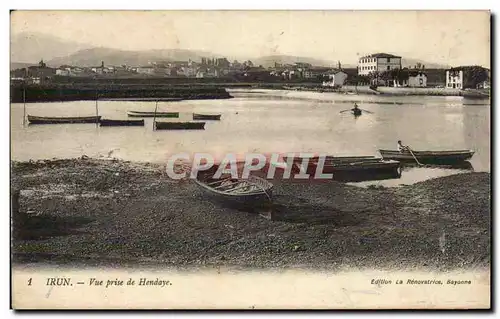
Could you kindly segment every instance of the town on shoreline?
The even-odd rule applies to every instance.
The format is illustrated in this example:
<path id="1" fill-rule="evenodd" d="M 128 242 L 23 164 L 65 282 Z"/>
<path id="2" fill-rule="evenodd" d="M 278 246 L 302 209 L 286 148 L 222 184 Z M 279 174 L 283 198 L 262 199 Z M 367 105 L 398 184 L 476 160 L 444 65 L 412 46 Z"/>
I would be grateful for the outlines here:
<path id="1" fill-rule="evenodd" d="M 139 96 L 143 98 L 166 97 L 176 97 L 186 99 L 197 99 L 230 98 L 225 89 L 242 87 L 247 88 L 258 88 L 358 94 L 460 96 L 476 98 L 490 98 L 491 70 L 480 66 L 459 66 L 446 69 L 428 68 L 420 63 L 410 66 L 403 67 L 401 56 L 385 53 L 374 53 L 359 58 L 357 67 L 343 67 L 340 60 L 336 66 L 315 66 L 310 63 L 297 62 L 292 64 L 275 62 L 273 67 L 256 66 L 250 59 L 241 63 L 236 60 L 231 62 L 226 58 L 201 58 L 201 61 L 152 61 L 146 66 L 108 65 L 103 60 L 99 66 L 82 66 L 62 65 L 58 67 L 50 67 L 42 59 L 38 64 L 11 70 L 11 93 L 13 102 L 22 102 L 22 90 L 29 91 L 25 98 L 32 102 L 50 100 L 52 95 L 64 100 L 85 99 L 95 99 L 96 91 L 98 96 L 106 98 L 122 98 Z M 206 91 L 201 94 L 185 94 L 177 92 L 183 88 Z M 37 94 L 37 90 L 47 91 L 47 94 Z M 69 97 L 74 90 L 78 91 L 73 98 Z M 113 95 L 110 91 L 122 92 Z M 52 94 L 51 90 L 58 91 Z"/>

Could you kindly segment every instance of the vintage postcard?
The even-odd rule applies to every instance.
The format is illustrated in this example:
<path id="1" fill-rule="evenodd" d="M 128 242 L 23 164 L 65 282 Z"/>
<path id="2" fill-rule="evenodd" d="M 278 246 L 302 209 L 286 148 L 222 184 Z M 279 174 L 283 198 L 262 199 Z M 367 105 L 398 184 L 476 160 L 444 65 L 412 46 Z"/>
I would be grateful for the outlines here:
<path id="1" fill-rule="evenodd" d="M 31 309 L 489 309 L 491 305 L 491 192 L 490 11 L 30 11 L 16 10 L 10 14 L 11 252 L 11 307 L 16 310 Z"/>

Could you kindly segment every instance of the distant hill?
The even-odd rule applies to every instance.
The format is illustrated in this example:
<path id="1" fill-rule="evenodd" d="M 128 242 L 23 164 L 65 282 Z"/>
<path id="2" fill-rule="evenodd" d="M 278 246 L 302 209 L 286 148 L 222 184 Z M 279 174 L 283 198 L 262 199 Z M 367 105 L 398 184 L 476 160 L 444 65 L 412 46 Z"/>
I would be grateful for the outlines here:
<path id="1" fill-rule="evenodd" d="M 332 67 L 337 65 L 337 61 L 329 61 L 312 58 L 286 55 L 273 55 L 271 56 L 266 56 L 250 59 L 255 65 L 261 65 L 264 67 L 274 67 L 275 62 L 282 64 L 293 64 L 298 62 L 305 63 L 309 63 L 314 66 L 332 66 Z"/>
<path id="2" fill-rule="evenodd" d="M 42 58 L 49 66 L 56 67 L 63 65 L 94 66 L 100 65 L 102 60 L 107 65 L 146 65 L 150 62 L 163 61 L 186 61 L 190 59 L 194 61 L 200 61 L 202 57 L 223 57 L 223 54 L 215 54 L 211 52 L 179 49 L 172 49 L 137 51 L 128 51 L 101 47 L 97 48 L 90 45 L 62 39 L 49 35 L 37 33 L 21 33 L 11 36 L 11 69 L 37 64 Z M 252 58 L 248 57 L 255 65 L 261 65 L 265 67 L 273 67 L 276 62 L 282 64 L 293 64 L 298 62 L 309 63 L 315 66 L 337 67 L 337 61 L 333 59 L 331 61 L 307 57 L 287 55 L 272 55 Z M 412 67 L 419 62 L 429 69 L 447 68 L 450 66 L 409 58 L 402 58 L 403 67 Z M 356 64 L 342 64 L 342 68 L 355 68 Z M 227 56 L 228 60 L 232 60 L 231 56 Z"/>
<path id="3" fill-rule="evenodd" d="M 28 33 L 24 32 L 16 35 L 12 35 L 10 41 L 10 53 L 11 61 L 18 63 L 23 63 L 36 64 L 42 59 L 47 61 L 59 56 L 66 56 L 83 49 L 91 47 L 88 45 L 65 40 L 53 36 L 36 33 Z"/>
<path id="4" fill-rule="evenodd" d="M 37 64 L 31 63 L 25 63 L 11 62 L 10 65 L 10 70 L 20 69 L 24 68 L 28 68 L 28 67 L 36 65 Z"/>
<path id="5" fill-rule="evenodd" d="M 151 62 L 164 61 L 187 61 L 190 59 L 199 62 L 202 57 L 216 57 L 213 53 L 201 51 L 197 51 L 178 49 L 155 50 L 141 51 L 128 51 L 106 48 L 93 48 L 89 49 L 85 49 L 64 57 L 55 58 L 47 61 L 47 64 L 54 67 L 62 65 L 95 66 L 100 65 L 102 60 L 107 65 L 132 65 L 136 66 L 147 65 Z"/>
<path id="6" fill-rule="evenodd" d="M 447 69 L 451 67 L 448 65 L 433 63 L 430 62 L 417 59 L 406 58 L 402 58 L 402 67 L 405 67 L 412 68 L 418 63 L 420 63 L 425 66 L 426 69 Z"/>

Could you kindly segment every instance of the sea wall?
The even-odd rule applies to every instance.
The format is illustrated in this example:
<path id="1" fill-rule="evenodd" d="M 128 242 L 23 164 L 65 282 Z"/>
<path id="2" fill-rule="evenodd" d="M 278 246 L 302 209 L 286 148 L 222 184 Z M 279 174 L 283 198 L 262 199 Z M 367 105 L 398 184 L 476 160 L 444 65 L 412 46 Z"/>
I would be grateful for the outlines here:
<path id="1" fill-rule="evenodd" d="M 390 95 L 421 95 L 444 96 L 461 96 L 461 91 L 458 89 L 440 88 L 424 87 L 426 88 L 408 87 L 378 87 L 377 89 L 380 93 Z"/>
<path id="2" fill-rule="evenodd" d="M 136 85 L 118 85 L 110 84 L 106 85 L 72 84 L 65 85 L 61 84 L 51 84 L 47 85 L 31 85 L 24 87 L 20 85 L 15 85 L 11 86 L 11 102 L 16 103 L 29 102 L 53 102 L 83 100 L 95 100 L 97 97 L 101 99 L 146 98 L 169 98 L 192 99 L 222 99 L 231 98 L 230 94 L 222 87 L 208 86 L 197 86 L 147 85 L 142 84 Z"/>

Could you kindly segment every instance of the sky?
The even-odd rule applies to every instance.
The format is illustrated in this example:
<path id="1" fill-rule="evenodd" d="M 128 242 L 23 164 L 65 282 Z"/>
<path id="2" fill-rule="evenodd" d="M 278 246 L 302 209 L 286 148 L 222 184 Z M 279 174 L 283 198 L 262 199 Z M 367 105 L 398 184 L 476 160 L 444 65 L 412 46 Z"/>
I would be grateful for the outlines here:
<path id="1" fill-rule="evenodd" d="M 254 57 L 282 54 L 309 57 L 355 64 L 359 57 L 372 53 L 385 52 L 436 63 L 455 65 L 477 64 L 490 67 L 490 13 L 486 11 L 16 11 L 11 16 L 11 35 L 26 32 L 35 32 L 53 35 L 63 39 L 86 43 L 96 46 L 130 50 L 167 49 L 185 49 L 202 50 L 237 58 Z"/>

